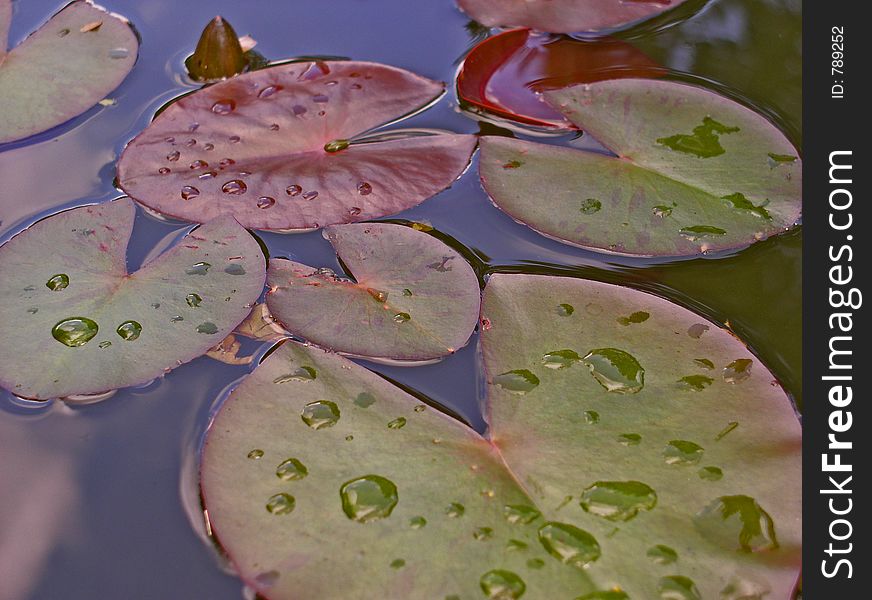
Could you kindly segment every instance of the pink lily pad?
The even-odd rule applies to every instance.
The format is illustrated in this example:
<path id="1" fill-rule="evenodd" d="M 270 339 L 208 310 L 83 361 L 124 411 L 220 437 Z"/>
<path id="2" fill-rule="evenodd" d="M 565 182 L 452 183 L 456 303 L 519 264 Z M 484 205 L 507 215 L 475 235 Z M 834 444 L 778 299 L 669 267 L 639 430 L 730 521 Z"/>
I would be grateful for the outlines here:
<path id="1" fill-rule="evenodd" d="M 461 255 L 432 236 L 401 225 L 385 223 L 366 223 L 330 227 L 324 232 L 354 280 L 337 277 L 332 271 L 314 268 L 288 260 L 271 260 L 268 272 L 268 284 L 271 290 L 267 297 L 267 304 L 273 316 L 290 331 L 320 346 L 352 355 L 394 360 L 417 361 L 432 359 L 450 354 L 466 344 L 476 324 L 480 305 L 480 290 L 474 271 Z"/>
<path id="2" fill-rule="evenodd" d="M 555 33 L 573 33 L 618 28 L 652 17 L 681 5 L 686 0 L 457 0 L 461 9 L 478 22 L 489 27 L 505 26 L 524 27 Z"/>
<path id="3" fill-rule="evenodd" d="M 119 181 L 126 192 L 141 203 L 168 216 L 198 222 L 229 213 L 246 227 L 273 230 L 308 229 L 386 216 L 411 208 L 449 186 L 466 168 L 477 140 L 469 135 L 441 134 L 354 143 L 354 137 L 417 111 L 443 94 L 443 85 L 398 68 L 367 62 L 320 61 L 284 64 L 235 77 L 178 100 L 159 115 L 151 125 L 128 145 L 118 165 Z"/>

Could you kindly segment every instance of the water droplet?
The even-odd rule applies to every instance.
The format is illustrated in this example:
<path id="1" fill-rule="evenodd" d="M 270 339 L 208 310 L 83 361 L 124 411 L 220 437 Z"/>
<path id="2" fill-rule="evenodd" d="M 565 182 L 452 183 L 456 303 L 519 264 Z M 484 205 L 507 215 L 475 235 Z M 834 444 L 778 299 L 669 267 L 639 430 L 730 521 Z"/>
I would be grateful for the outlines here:
<path id="1" fill-rule="evenodd" d="M 53 291 L 61 291 L 68 287 L 70 280 L 68 274 L 55 274 L 47 281 L 45 285 L 49 289 Z"/>
<path id="2" fill-rule="evenodd" d="M 302 421 L 315 430 L 331 427 L 337 423 L 340 417 L 340 412 L 338 407 L 335 403 L 325 400 L 319 400 L 305 405 L 301 413 Z"/>
<path id="3" fill-rule="evenodd" d="M 293 381 L 310 381 L 317 378 L 317 372 L 313 367 L 307 366 L 303 366 L 298 368 L 293 372 L 278 377 L 273 380 L 273 383 L 277 384 L 281 384 Z"/>
<path id="4" fill-rule="evenodd" d="M 600 419 L 600 414 L 596 411 L 585 411 L 584 416 L 585 422 L 592 425 L 599 423 Z"/>
<path id="5" fill-rule="evenodd" d="M 413 408 L 414 412 L 419 413 L 424 411 L 425 409 L 426 411 L 426 405 L 418 405 Z"/>
<path id="6" fill-rule="evenodd" d="M 644 385 L 644 370 L 636 358 L 622 350 L 614 348 L 602 348 L 591 350 L 581 361 L 589 368 L 592 375 L 607 391 L 624 394 L 640 392 Z"/>
<path id="7" fill-rule="evenodd" d="M 224 272 L 230 275 L 236 275 L 234 276 L 243 275 L 247 272 L 243 266 L 243 265 L 237 263 L 233 263 L 225 267 Z"/>
<path id="8" fill-rule="evenodd" d="M 422 516 L 415 516 L 410 519 L 409 524 L 412 529 L 420 529 L 427 525 L 427 520 Z"/>
<path id="9" fill-rule="evenodd" d="M 301 116 L 307 112 L 307 108 L 301 105 L 296 105 L 292 107 L 292 110 L 295 116 Z"/>
<path id="10" fill-rule="evenodd" d="M 302 192 L 302 188 L 298 185 L 290 185 L 285 190 L 287 195 L 292 197 L 298 195 Z"/>
<path id="11" fill-rule="evenodd" d="M 244 194 L 247 190 L 247 186 L 242 180 L 237 179 L 226 182 L 222 187 L 222 191 L 227 194 L 236 195 L 240 195 Z"/>
<path id="12" fill-rule="evenodd" d="M 642 323 L 646 321 L 650 318 L 650 313 L 643 311 L 638 311 L 631 314 L 627 317 L 618 317 L 617 322 L 625 326 Z"/>
<path id="13" fill-rule="evenodd" d="M 695 339 L 699 339 L 705 332 L 709 330 L 709 326 L 704 324 L 699 323 L 693 325 L 688 328 L 687 332 L 689 336 Z"/>
<path id="14" fill-rule="evenodd" d="M 463 504 L 455 502 L 450 503 L 445 511 L 446 515 L 451 518 L 457 518 L 463 516 L 465 512 L 465 508 Z"/>
<path id="15" fill-rule="evenodd" d="M 195 146 L 198 142 L 194 139 L 192 138 L 185 141 L 184 145 L 189 148 Z"/>
<path id="16" fill-rule="evenodd" d="M 258 460 L 264 456 L 264 451 L 261 449 L 253 449 L 247 454 L 247 458 L 253 460 Z"/>
<path id="17" fill-rule="evenodd" d="M 208 163 L 202 160 L 196 160 L 191 163 L 190 162 L 189 168 L 192 170 L 196 170 L 206 168 L 208 167 Z"/>
<path id="18" fill-rule="evenodd" d="M 276 476 L 280 479 L 285 481 L 300 480 L 304 478 L 308 475 L 308 469 L 302 462 L 295 458 L 289 458 L 278 465 L 276 469 Z"/>
<path id="19" fill-rule="evenodd" d="M 707 237 L 722 236 L 728 233 L 724 230 L 715 226 L 703 225 L 698 225 L 681 228 L 678 232 L 692 242 Z"/>
<path id="20" fill-rule="evenodd" d="M 734 421 L 729 423 L 716 435 L 715 440 L 719 441 L 739 426 L 739 423 Z"/>
<path id="21" fill-rule="evenodd" d="M 546 353 L 543 357 L 542 362 L 545 367 L 556 370 L 567 368 L 580 361 L 581 358 L 575 351 L 568 349 L 557 350 Z"/>
<path id="22" fill-rule="evenodd" d="M 683 389 L 694 391 L 701 391 L 710 386 L 713 382 L 712 378 L 702 375 L 690 375 L 682 378 L 678 382 Z"/>
<path id="23" fill-rule="evenodd" d="M 768 153 L 768 163 L 770 168 L 774 168 L 782 164 L 791 163 L 796 161 L 797 157 L 793 155 L 780 154 L 774 153 Z"/>
<path id="24" fill-rule="evenodd" d="M 736 577 L 723 588 L 720 593 L 720 600 L 765 600 L 765 597 L 771 592 L 771 588 L 766 584 Z"/>
<path id="25" fill-rule="evenodd" d="M 240 136 L 236 135 L 228 136 L 228 140 L 231 144 L 235 144 L 240 142 L 241 140 Z"/>
<path id="26" fill-rule="evenodd" d="M 600 546 L 594 536 L 583 530 L 569 524 L 554 522 L 547 522 L 538 531 L 539 540 L 547 552 L 565 564 L 581 568 L 599 558 L 601 554 Z"/>
<path id="27" fill-rule="evenodd" d="M 266 505 L 266 510 L 272 514 L 277 515 L 283 515 L 291 513 L 295 507 L 295 498 L 287 493 L 278 493 L 269 498 Z"/>
<path id="28" fill-rule="evenodd" d="M 64 37 L 70 33 L 70 29 L 66 28 L 63 28 L 57 32 L 58 37 Z"/>
<path id="29" fill-rule="evenodd" d="M 358 193 L 363 196 L 368 195 L 373 192 L 373 186 L 369 183 L 364 181 L 358 182 L 357 189 Z"/>
<path id="30" fill-rule="evenodd" d="M 736 359 L 725 367 L 723 371 L 723 377 L 725 382 L 733 384 L 741 382 L 749 378 L 751 374 L 751 369 L 753 362 L 751 359 Z"/>
<path id="31" fill-rule="evenodd" d="M 182 199 L 185 200 L 196 198 L 200 193 L 199 189 L 195 187 L 186 185 L 181 188 L 180 194 Z"/>
<path id="32" fill-rule="evenodd" d="M 774 524 L 769 514 L 751 497 L 744 495 L 720 496 L 694 517 L 694 524 L 705 537 L 723 548 L 748 552 L 755 552 L 773 549 L 778 546 L 776 538 Z"/>
<path id="33" fill-rule="evenodd" d="M 413 292 L 409 289 L 408 288 L 404 288 L 402 292 L 403 296 L 408 297 L 409 297 L 413 296 Z"/>
<path id="34" fill-rule="evenodd" d="M 171 169 L 170 169 L 166 167 L 162 167 L 158 169 L 158 173 L 161 175 L 166 175 L 171 173 Z"/>
<path id="35" fill-rule="evenodd" d="M 192 293 L 187 295 L 185 299 L 188 306 L 193 307 L 199 307 L 203 299 L 196 293 Z"/>
<path id="36" fill-rule="evenodd" d="M 142 330 L 141 324 L 132 320 L 123 322 L 116 330 L 116 333 L 123 339 L 127 341 L 133 341 L 139 338 Z"/>
<path id="37" fill-rule="evenodd" d="M 273 206 L 276 202 L 274 198 L 266 196 L 263 196 L 258 199 L 257 207 L 261 209 L 267 209 Z"/>
<path id="38" fill-rule="evenodd" d="M 343 510 L 348 518 L 360 523 L 365 523 L 389 517 L 398 502 L 398 491 L 396 485 L 388 479 L 377 475 L 367 475 L 349 481 L 342 485 L 340 492 Z"/>
<path id="39" fill-rule="evenodd" d="M 665 205 L 658 205 L 653 207 L 652 211 L 654 215 L 660 218 L 665 218 L 670 216 L 673 212 L 673 208 Z"/>
<path id="40" fill-rule="evenodd" d="M 203 322 L 195 328 L 198 333 L 211 335 L 218 332 L 218 328 L 216 324 L 211 322 Z"/>
<path id="41" fill-rule="evenodd" d="M 354 400 L 354 404 L 362 408 L 366 408 L 372 405 L 376 400 L 374 396 L 370 393 L 366 392 L 361 392 Z"/>
<path id="42" fill-rule="evenodd" d="M 404 312 L 397 312 L 393 317 L 393 321 L 397 323 L 403 323 L 408 322 L 411 318 L 409 314 Z"/>
<path id="43" fill-rule="evenodd" d="M 348 148 L 350 144 L 349 140 L 345 139 L 338 139 L 326 143 L 324 146 L 324 150 L 329 153 L 334 153 L 339 152 Z"/>
<path id="44" fill-rule="evenodd" d="M 557 310 L 558 315 L 563 316 L 571 316 L 575 311 L 574 307 L 570 304 L 563 303 L 558 305 Z"/>
<path id="45" fill-rule="evenodd" d="M 710 370 L 714 369 L 715 367 L 714 363 L 711 360 L 703 358 L 694 359 L 694 362 L 701 367 Z"/>
<path id="46" fill-rule="evenodd" d="M 640 510 L 651 510 L 656 506 L 657 500 L 656 492 L 647 484 L 637 481 L 599 481 L 586 488 L 581 494 L 580 505 L 585 511 L 612 521 L 628 521 L 637 516 Z"/>
<path id="47" fill-rule="evenodd" d="M 701 600 L 701 596 L 693 581 L 687 577 L 681 576 L 668 576 L 660 579 L 658 589 L 661 600 Z"/>
<path id="48" fill-rule="evenodd" d="M 512 524 L 521 524 L 526 525 L 531 523 L 540 517 L 541 515 L 540 511 L 531 506 L 523 505 L 504 505 L 503 514 L 506 521 Z"/>
<path id="49" fill-rule="evenodd" d="M 511 571 L 499 569 L 495 569 L 484 574 L 480 579 L 480 586 L 485 595 L 489 598 L 497 600 L 514 600 L 522 597 L 526 590 L 526 585 L 520 576 Z"/>
<path id="50" fill-rule="evenodd" d="M 171 317 L 171 322 L 175 323 L 179 322 L 184 321 L 184 318 L 182 316 L 178 315 Z"/>
<path id="51" fill-rule="evenodd" d="M 274 123 L 269 126 L 269 130 L 273 131 L 277 131 L 280 130 L 280 126 L 276 123 Z"/>
<path id="52" fill-rule="evenodd" d="M 537 376 L 530 371 L 525 369 L 519 369 L 506 372 L 496 376 L 493 379 L 493 384 L 497 385 L 510 393 L 519 394 L 525 394 L 531 391 L 538 386 L 540 382 Z"/>
<path id="53" fill-rule="evenodd" d="M 175 162 L 179 160 L 180 156 L 180 152 L 178 151 L 173 151 L 166 155 L 166 160 L 171 162 Z"/>
<path id="54" fill-rule="evenodd" d="M 403 567 L 406 563 L 404 559 L 399 558 L 394 560 L 390 563 L 390 567 L 395 569 L 399 569 Z"/>
<path id="55" fill-rule="evenodd" d="M 493 529 L 488 527 L 478 527 L 473 532 L 473 538 L 478 541 L 486 541 L 490 539 L 493 535 Z"/>
<path id="56" fill-rule="evenodd" d="M 677 552 L 669 546 L 663 545 L 654 545 L 646 553 L 647 557 L 657 564 L 666 565 L 676 562 L 678 558 Z"/>
<path id="57" fill-rule="evenodd" d="M 98 330 L 97 323 L 85 317 L 71 317 L 61 321 L 51 329 L 51 333 L 54 338 L 61 343 L 72 348 L 85 345 L 96 335 Z"/>
<path id="58" fill-rule="evenodd" d="M 305 192 L 302 196 L 302 198 L 306 200 L 313 200 L 318 197 L 319 193 L 316 191 L 313 190 Z"/>
<path id="59" fill-rule="evenodd" d="M 625 433 L 617 436 L 617 441 L 625 446 L 634 446 L 639 445 L 642 439 L 641 435 L 634 433 Z"/>
<path id="60" fill-rule="evenodd" d="M 528 544 L 520 540 L 514 539 L 510 539 L 506 545 L 506 551 L 514 552 L 515 551 L 523 551 L 528 548 Z"/>
<path id="61" fill-rule="evenodd" d="M 126 48 L 120 47 L 116 48 L 110 50 L 108 54 L 110 58 L 115 59 L 121 59 L 129 57 L 130 51 Z"/>
<path id="62" fill-rule="evenodd" d="M 615 590 L 605 590 L 595 591 L 575 599 L 576 600 L 629 600 L 629 596 L 621 590 L 617 589 Z"/>
<path id="63" fill-rule="evenodd" d="M 720 468 L 713 466 L 707 466 L 701 468 L 698 472 L 698 476 L 702 479 L 708 481 L 717 481 L 723 479 L 723 472 Z"/>
<path id="64" fill-rule="evenodd" d="M 317 94 L 312 97 L 313 102 L 321 104 L 329 102 L 329 98 L 327 95 L 321 94 Z"/>
<path id="65" fill-rule="evenodd" d="M 697 464 L 704 454 L 704 449 L 696 443 L 685 440 L 673 440 L 668 442 L 662 453 L 666 463 L 672 465 L 679 465 L 683 466 Z"/>
<path id="66" fill-rule="evenodd" d="M 602 203 L 598 200 L 593 198 L 588 198 L 582 202 L 579 209 L 581 213 L 586 214 L 593 214 L 600 211 L 602 207 Z"/>
<path id="67" fill-rule="evenodd" d="M 206 262 L 197 262 L 185 271 L 186 274 L 191 275 L 206 275 L 211 266 L 212 265 Z"/>
<path id="68" fill-rule="evenodd" d="M 221 115 L 227 115 L 231 113 L 235 110 L 236 106 L 235 100 L 227 99 L 223 99 L 217 101 L 212 105 L 211 110 L 214 114 Z"/>
<path id="69" fill-rule="evenodd" d="M 367 288 L 366 290 L 369 295 L 378 302 L 382 303 L 386 302 L 388 297 L 388 293 L 381 290 L 378 290 L 374 288 Z"/>
<path id="70" fill-rule="evenodd" d="M 202 173 L 198 175 L 198 179 L 201 180 L 206 180 L 211 179 L 217 176 L 217 172 L 213 170 L 211 170 Z"/>
<path id="71" fill-rule="evenodd" d="M 214 150 L 214 144 L 210 143 L 206 143 L 205 145 L 204 143 L 203 149 L 206 151 L 210 151 Z"/>
<path id="72" fill-rule="evenodd" d="M 261 90 L 258 94 L 258 98 L 265 99 L 271 97 L 283 89 L 283 87 L 279 85 L 269 85 Z"/>
<path id="73" fill-rule="evenodd" d="M 221 170 L 222 168 L 222 170 L 234 165 L 236 161 L 230 158 L 223 158 L 219 160 L 218 165 Z"/>
<path id="74" fill-rule="evenodd" d="M 722 155 L 725 151 L 720 142 L 719 135 L 730 134 L 740 131 L 739 127 L 730 127 L 722 124 L 707 115 L 703 120 L 701 125 L 694 127 L 692 134 L 678 134 L 668 137 L 656 139 L 656 142 L 674 151 L 695 155 L 700 158 L 709 158 Z"/>
<path id="75" fill-rule="evenodd" d="M 362 210 L 360 207 L 353 206 L 348 209 L 348 214 L 351 216 L 357 216 L 361 214 Z"/>
<path id="76" fill-rule="evenodd" d="M 106 340 L 101 342 L 98 345 L 99 348 L 104 349 L 109 347 L 113 344 L 112 343 L 111 341 Z"/>
<path id="77" fill-rule="evenodd" d="M 502 165 L 503 170 L 504 169 L 515 169 L 519 168 L 524 164 L 522 161 L 516 160 L 510 160 Z"/>
<path id="78" fill-rule="evenodd" d="M 388 429 L 400 429 L 405 426 L 407 421 L 405 417 L 398 417 L 387 424 Z"/>

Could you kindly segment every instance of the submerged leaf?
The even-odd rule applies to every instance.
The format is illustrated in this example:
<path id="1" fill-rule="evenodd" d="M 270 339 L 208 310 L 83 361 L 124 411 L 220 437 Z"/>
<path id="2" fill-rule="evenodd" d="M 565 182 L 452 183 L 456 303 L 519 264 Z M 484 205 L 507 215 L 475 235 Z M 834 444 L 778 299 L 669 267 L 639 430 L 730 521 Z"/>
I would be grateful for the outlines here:
<path id="1" fill-rule="evenodd" d="M 784 135 L 762 116 L 726 98 L 701 88 L 671 81 L 628 79 L 597 82 L 544 93 L 548 101 L 619 157 L 507 138 L 487 137 L 481 140 L 480 174 L 484 187 L 498 207 L 519 221 L 548 236 L 575 245 L 619 254 L 653 256 L 684 256 L 745 246 L 795 226 L 801 213 L 802 160 L 769 165 L 771 152 L 799 155 Z M 585 210 L 591 198 L 597 202 L 598 211 Z M 522 163 L 518 168 L 503 168 L 510 161 Z"/>
<path id="2" fill-rule="evenodd" d="M 191 221 L 203 221 L 221 214 L 232 214 L 246 227 L 262 229 L 307 229 L 386 216 L 410 208 L 449 186 L 465 170 L 476 142 L 474 136 L 447 134 L 397 137 L 385 141 L 355 140 L 356 136 L 420 109 L 442 94 L 443 85 L 394 67 L 364 62 L 315 61 L 284 64 L 237 76 L 181 98 L 158 115 L 151 125 L 128 145 L 117 167 L 121 185 L 133 198 L 164 214 Z"/>
<path id="3" fill-rule="evenodd" d="M 121 17 L 107 12 L 84 0 L 77 0 L 67 5 L 15 48 L 6 53 L 7 36 L 11 10 L 9 0 L 0 0 L 0 128 L 0 143 L 22 139 L 61 124 L 89 109 L 118 86 L 132 69 L 137 57 L 139 45 L 137 37 L 129 23 Z"/>
<path id="4" fill-rule="evenodd" d="M 595 31 L 623 27 L 659 14 L 682 4 L 685 0 L 467 0 L 457 0 L 459 7 L 476 21 L 489 27 L 505 26 L 524 27 L 554 33 L 570 33 Z"/>
<path id="5" fill-rule="evenodd" d="M 232 26 L 220 16 L 216 16 L 203 30 L 194 53 L 185 60 L 185 64 L 191 77 L 198 81 L 215 81 L 233 76 L 243 72 L 246 67 L 244 52 L 239 39 Z"/>
<path id="6" fill-rule="evenodd" d="M 206 352 L 241 322 L 262 290 L 265 275 L 264 258 L 255 239 L 229 217 L 219 218 L 194 230 L 175 246 L 130 275 L 126 267 L 126 250 L 134 221 L 134 204 L 124 199 L 105 204 L 76 208 L 42 220 L 0 247 L 0 335 L 15 351 L 0 361 L 0 385 L 22 397 L 42 399 L 79 394 L 91 394 L 146 382 Z M 196 294 L 201 300 L 195 303 L 186 302 L 187 296 Z"/>
<path id="7" fill-rule="evenodd" d="M 287 260 L 275 259 L 270 262 L 268 284 L 271 290 L 267 297 L 268 309 L 288 330 L 320 346 L 353 355 L 398 360 L 425 360 L 447 355 L 465 345 L 477 322 L 480 302 L 479 286 L 474 271 L 461 255 L 432 236 L 401 225 L 382 223 L 338 225 L 327 229 L 325 235 L 355 280 L 337 278 L 332 272 Z"/>

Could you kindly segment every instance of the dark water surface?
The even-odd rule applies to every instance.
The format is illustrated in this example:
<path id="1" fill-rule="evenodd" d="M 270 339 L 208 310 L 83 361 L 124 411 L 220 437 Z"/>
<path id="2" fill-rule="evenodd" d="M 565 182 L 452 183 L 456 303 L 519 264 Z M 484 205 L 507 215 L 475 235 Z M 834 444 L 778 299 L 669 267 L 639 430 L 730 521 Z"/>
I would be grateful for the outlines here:
<path id="1" fill-rule="evenodd" d="M 219 556 L 202 537 L 196 482 L 197 451 L 214 403 L 249 367 L 230 367 L 202 357 L 143 388 L 122 390 L 105 402 L 77 407 L 58 402 L 27 406 L 4 392 L 0 393 L 0 599 L 115 598 L 241 598 L 242 582 L 223 570 Z M 198 87 L 187 80 L 183 65 L 205 23 L 219 12 L 242 34 L 251 34 L 258 42 L 257 50 L 272 60 L 305 55 L 330 55 L 389 63 L 437 80 L 452 81 L 458 62 L 472 42 L 466 19 L 449 0 L 106 0 L 109 8 L 130 18 L 143 38 L 139 61 L 128 79 L 111 95 L 118 105 L 96 108 L 58 128 L 22 142 L 0 146 L 0 243 L 42 217 L 66 208 L 114 199 L 114 162 L 126 142 L 145 127 L 156 111 L 172 98 Z M 496 269 L 570 274 L 633 286 L 668 298 L 728 326 L 746 341 L 800 403 L 801 357 L 801 233 L 800 229 L 733 254 L 680 261 L 610 257 L 572 248 L 539 236 L 496 210 L 479 187 L 475 165 L 450 190 L 394 218 L 427 221 L 471 257 L 480 273 Z M 801 107 L 800 0 L 691 0 L 677 21 L 663 31 L 648 25 L 622 34 L 664 66 L 710 80 L 711 85 L 768 113 L 799 144 Z M 414 368 L 366 365 L 432 399 L 483 431 L 477 396 L 476 336 L 470 346 L 438 364 Z M 312 265 L 338 267 L 329 244 L 317 232 L 297 235 L 261 234 L 272 256 L 285 256 Z M 135 270 L 159 240 L 177 235 L 187 224 L 162 222 L 139 211 L 128 263 Z M 431 109 L 401 124 L 477 133 L 480 125 L 458 111 L 452 92 Z M 18 0 L 10 38 L 14 44 L 60 7 L 56 0 Z M 246 350 L 264 352 L 266 347 L 249 343 Z M 15 348 L 1 348 L 0 359 Z"/>

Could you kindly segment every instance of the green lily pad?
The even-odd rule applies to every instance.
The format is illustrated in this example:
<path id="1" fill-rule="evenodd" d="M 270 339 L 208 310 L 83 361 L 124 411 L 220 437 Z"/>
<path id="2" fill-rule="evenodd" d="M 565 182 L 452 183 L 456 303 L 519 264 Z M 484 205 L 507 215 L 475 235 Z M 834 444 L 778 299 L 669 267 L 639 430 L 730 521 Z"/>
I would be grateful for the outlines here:
<path id="1" fill-rule="evenodd" d="M 518 597 L 655 598 L 685 590 L 707 599 L 745 588 L 788 599 L 800 566 L 800 429 L 788 399 L 762 365 L 755 365 L 743 380 L 730 379 L 730 366 L 736 360 L 755 360 L 739 341 L 715 326 L 696 339 L 685 332 L 701 318 L 662 299 L 610 285 L 561 277 L 492 275 L 485 292 L 483 346 L 491 430 L 488 440 L 428 407 L 371 372 L 334 353 L 288 341 L 271 354 L 226 400 L 208 431 L 202 459 L 201 488 L 213 534 L 245 581 L 265 598 L 325 597 Z M 703 354 L 721 369 L 721 378 L 703 391 L 687 391 L 678 380 L 696 369 Z M 642 323 L 624 327 L 617 318 L 643 310 L 651 316 Z M 716 469 L 720 478 L 698 474 L 704 456 L 707 474 Z M 547 356 L 563 358 L 556 366 Z"/>
<path id="2" fill-rule="evenodd" d="M 685 256 L 741 247 L 794 227 L 801 214 L 802 165 L 797 150 L 774 125 L 757 113 L 711 91 L 674 81 L 626 79 L 597 82 L 544 93 L 545 98 L 568 118 L 617 154 L 616 158 L 597 153 L 506 138 L 487 137 L 481 140 L 480 174 L 484 186 L 496 205 L 515 219 L 548 236 L 570 244 L 618 254 L 653 256 Z"/>
<path id="3" fill-rule="evenodd" d="M 132 230 L 135 212 L 132 201 L 122 200 L 70 210 L 40 221 L 0 247 L 0 333 L 7 348 L 14 348 L 0 365 L 0 385 L 18 395 L 38 399 L 97 393 L 148 381 L 205 353 L 209 348 L 219 343 L 247 316 L 263 288 L 265 276 L 264 257 L 256 240 L 230 217 L 219 218 L 194 230 L 175 246 L 130 275 L 126 267 L 126 249 Z"/>
<path id="4" fill-rule="evenodd" d="M 489 324 L 481 336 L 487 382 L 490 432 L 506 463 L 542 510 L 561 505 L 560 520 L 594 534 L 602 548 L 602 557 L 588 568 L 588 575 L 605 590 L 617 585 L 632 598 L 657 598 L 660 577 L 679 576 L 690 579 L 704 598 L 719 598 L 735 579 L 764 583 L 772 598 L 789 598 L 799 573 L 801 540 L 801 431 L 791 403 L 772 375 L 731 333 L 712 325 L 696 339 L 686 332 L 704 319 L 665 300 L 622 287 L 578 279 L 495 274 L 485 287 L 482 314 Z M 717 366 L 706 388 L 695 390 L 683 384 L 681 379 L 700 373 L 700 356 Z M 526 370 L 538 383 L 522 392 L 503 384 L 501 374 Z M 547 357 L 560 348 L 582 358 L 569 367 L 554 369 Z M 663 545 L 678 554 L 674 565 L 659 567 L 648 552 Z M 644 310 L 650 318 L 628 327 L 619 322 L 620 317 Z M 737 360 L 750 361 L 746 378 L 735 380 L 732 366 Z M 570 317 L 559 309 L 564 303 L 575 307 Z"/>
<path id="5" fill-rule="evenodd" d="M 125 18 L 107 12 L 84 0 L 77 0 L 67 5 L 16 47 L 6 52 L 8 31 L 11 14 L 10 0 L 0 0 L 0 138 L 0 143 L 22 139 L 61 124 L 91 108 L 121 83 L 133 67 L 137 57 L 139 44 L 136 34 Z"/>
<path id="6" fill-rule="evenodd" d="M 387 216 L 413 207 L 451 185 L 465 171 L 476 142 L 475 136 L 454 134 L 414 135 L 394 132 L 389 138 L 359 138 L 363 134 L 422 109 L 442 95 L 445 85 L 397 68 L 375 63 L 350 61 L 318 61 L 283 64 L 237 76 L 179 99 L 158 115 L 151 125 L 127 146 L 118 165 L 119 184 L 136 200 L 163 214 L 198 223 L 222 214 L 232 214 L 246 227 L 271 230 L 308 229 Z"/>
<path id="7" fill-rule="evenodd" d="M 354 280 L 339 277 L 330 270 L 318 269 L 288 260 L 272 259 L 268 270 L 269 293 L 266 301 L 270 312 L 286 329 L 322 347 L 353 355 L 397 360 L 418 361 L 445 356 L 465 345 L 477 323 L 480 304 L 480 290 L 474 271 L 461 255 L 432 236 L 401 225 L 384 223 L 338 225 L 325 229 L 325 235 Z"/>

